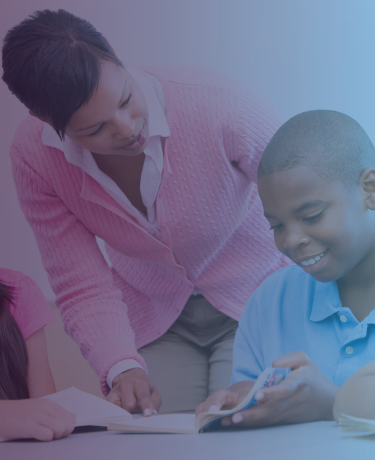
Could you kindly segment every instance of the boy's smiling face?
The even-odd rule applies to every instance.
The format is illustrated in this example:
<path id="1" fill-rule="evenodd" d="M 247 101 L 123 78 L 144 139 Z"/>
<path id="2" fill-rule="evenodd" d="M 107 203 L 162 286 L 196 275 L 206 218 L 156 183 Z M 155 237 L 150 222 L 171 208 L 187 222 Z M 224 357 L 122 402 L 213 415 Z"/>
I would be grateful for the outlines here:
<path id="1" fill-rule="evenodd" d="M 375 213 L 369 207 L 369 195 L 364 187 L 362 177 L 358 186 L 349 189 L 340 181 L 328 182 L 306 166 L 302 166 L 266 175 L 260 178 L 258 186 L 265 214 L 274 232 L 275 244 L 279 250 L 316 279 L 323 282 L 338 280 L 353 272 L 360 273 L 375 257 Z"/>

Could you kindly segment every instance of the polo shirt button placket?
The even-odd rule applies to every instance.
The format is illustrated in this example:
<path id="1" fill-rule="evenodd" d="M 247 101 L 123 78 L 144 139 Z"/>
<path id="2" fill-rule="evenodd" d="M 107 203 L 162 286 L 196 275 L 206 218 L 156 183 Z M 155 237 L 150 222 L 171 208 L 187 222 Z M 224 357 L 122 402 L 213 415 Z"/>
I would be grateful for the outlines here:
<path id="1" fill-rule="evenodd" d="M 347 317 L 344 315 L 340 315 L 340 320 L 341 322 L 346 323 L 347 321 Z"/>

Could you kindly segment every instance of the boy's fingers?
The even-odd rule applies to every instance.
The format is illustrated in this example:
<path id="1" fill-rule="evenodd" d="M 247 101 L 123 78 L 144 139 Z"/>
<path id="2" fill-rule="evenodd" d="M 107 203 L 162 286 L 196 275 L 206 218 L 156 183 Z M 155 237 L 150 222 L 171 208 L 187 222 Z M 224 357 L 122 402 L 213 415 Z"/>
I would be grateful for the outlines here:
<path id="1" fill-rule="evenodd" d="M 272 400 L 269 403 L 257 405 L 245 410 L 238 412 L 232 416 L 228 418 L 227 426 L 229 425 L 233 425 L 251 427 L 269 426 L 279 422 L 280 420 L 280 415 L 285 411 L 286 405 L 284 402 L 275 404 Z"/>
<path id="2" fill-rule="evenodd" d="M 280 368 L 289 367 L 293 370 L 297 369 L 300 367 L 310 364 L 312 364 L 312 360 L 302 351 L 298 351 L 284 355 L 277 359 L 272 363 L 272 368 Z"/>
<path id="3" fill-rule="evenodd" d="M 205 412 L 215 412 L 220 410 L 226 408 L 234 407 L 237 403 L 238 398 L 237 394 L 228 390 L 221 389 L 216 391 L 213 395 L 207 398 L 207 400 L 199 404 L 196 410 L 196 415 Z"/>
<path id="4" fill-rule="evenodd" d="M 233 425 L 251 427 L 259 426 L 260 420 L 267 418 L 267 411 L 261 410 L 260 412 L 257 407 L 253 407 L 236 413 L 231 416 L 225 417 L 221 420 L 222 426 L 229 426 Z"/>
<path id="5" fill-rule="evenodd" d="M 305 383 L 305 379 L 297 372 L 296 373 L 291 374 L 283 381 L 277 385 L 271 386 L 273 387 L 263 388 L 259 390 L 255 393 L 254 397 L 258 402 L 263 403 L 267 401 L 289 398 L 291 396 Z"/>
<path id="6" fill-rule="evenodd" d="M 225 407 L 235 406 L 237 401 L 237 395 L 231 391 L 225 390 L 218 390 L 211 396 L 212 400 L 207 402 L 205 409 L 206 411 L 211 412 L 219 411 Z"/>
<path id="7" fill-rule="evenodd" d="M 219 410 L 225 410 L 230 409 L 234 407 L 238 404 L 238 394 L 229 390 L 225 390 L 223 391 L 225 392 L 218 396 L 221 398 L 217 400 L 214 400 L 212 405 L 208 410 L 209 412 L 213 412 Z"/>
<path id="8" fill-rule="evenodd" d="M 203 403 L 198 404 L 197 408 L 195 410 L 195 416 L 196 416 L 202 413 L 203 412 L 205 412 L 204 408 L 206 403 L 206 401 L 201 402 Z"/>
<path id="9" fill-rule="evenodd" d="M 233 425 L 251 427 L 256 427 L 274 424 L 274 420 L 272 414 L 268 409 L 253 407 L 253 408 L 242 411 L 235 414 L 230 418 L 230 423 L 227 424 Z"/>
<path id="10" fill-rule="evenodd" d="M 220 410 L 225 403 L 226 403 L 228 395 L 228 391 L 227 390 L 219 389 L 221 390 L 217 390 L 212 396 L 212 400 L 211 398 L 210 404 L 207 404 L 207 411 L 215 411 Z"/>
<path id="11" fill-rule="evenodd" d="M 225 396 L 224 394 L 224 399 L 221 409 L 229 409 L 236 406 L 238 402 L 238 395 L 235 393 L 230 391 L 226 391 Z"/>
<path id="12" fill-rule="evenodd" d="M 209 396 L 206 400 L 199 404 L 196 409 L 195 414 L 198 415 L 201 413 L 208 412 L 210 408 L 214 405 L 213 400 L 213 396 Z M 219 409 L 216 410 L 220 410 L 220 407 Z"/>

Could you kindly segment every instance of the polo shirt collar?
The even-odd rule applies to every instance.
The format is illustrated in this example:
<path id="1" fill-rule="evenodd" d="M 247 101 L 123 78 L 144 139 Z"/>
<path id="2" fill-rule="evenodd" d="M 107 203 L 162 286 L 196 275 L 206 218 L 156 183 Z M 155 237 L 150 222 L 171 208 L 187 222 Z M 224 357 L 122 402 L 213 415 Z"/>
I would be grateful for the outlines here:
<path id="1" fill-rule="evenodd" d="M 317 281 L 315 285 L 314 299 L 313 302 L 309 319 L 310 321 L 317 322 L 322 321 L 332 315 L 343 309 L 341 301 L 339 296 L 338 287 L 336 282 L 322 283 Z M 375 324 L 375 308 L 362 322 L 364 326 L 371 324 Z M 363 334 L 366 335 L 366 329 L 364 329 Z"/>
<path id="2" fill-rule="evenodd" d="M 327 283 L 323 283 L 318 281 L 315 284 L 314 298 L 309 319 L 314 322 L 322 321 L 332 315 L 336 313 L 342 308 L 342 304 L 339 295 L 337 284 L 335 281 Z"/>

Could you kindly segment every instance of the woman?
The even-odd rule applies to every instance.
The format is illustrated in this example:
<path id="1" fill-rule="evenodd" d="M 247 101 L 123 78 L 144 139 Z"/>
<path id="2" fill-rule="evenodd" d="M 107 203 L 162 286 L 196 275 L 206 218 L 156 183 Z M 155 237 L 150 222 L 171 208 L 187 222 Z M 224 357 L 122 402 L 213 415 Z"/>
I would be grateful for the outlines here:
<path id="1" fill-rule="evenodd" d="M 0 439 L 34 438 L 43 441 L 47 441 L 68 435 L 74 429 L 75 415 L 69 413 L 52 401 L 45 399 L 34 399 L 56 392 L 48 361 L 45 337 L 43 327 L 55 319 L 39 288 L 31 279 L 20 273 L 12 270 L 0 269 L 0 422 Z"/>
<path id="2" fill-rule="evenodd" d="M 7 33 L 3 49 L 3 79 L 32 115 L 18 129 L 11 151 L 15 180 L 22 208 L 34 232 L 55 293 L 66 330 L 80 346 L 82 352 L 100 377 L 101 387 L 109 399 L 133 413 L 140 407 L 146 416 L 158 411 L 163 396 L 163 412 L 194 411 L 197 404 L 218 388 L 228 386 L 231 370 L 231 351 L 238 319 L 249 296 L 266 276 L 286 263 L 276 251 L 263 214 L 255 183 L 257 164 L 263 150 L 280 123 L 272 108 L 238 82 L 209 70 L 191 67 L 157 67 L 141 70 L 124 68 L 104 38 L 91 24 L 64 11 L 39 11 Z M 112 267 L 106 265 L 94 236 L 104 239 Z"/>

